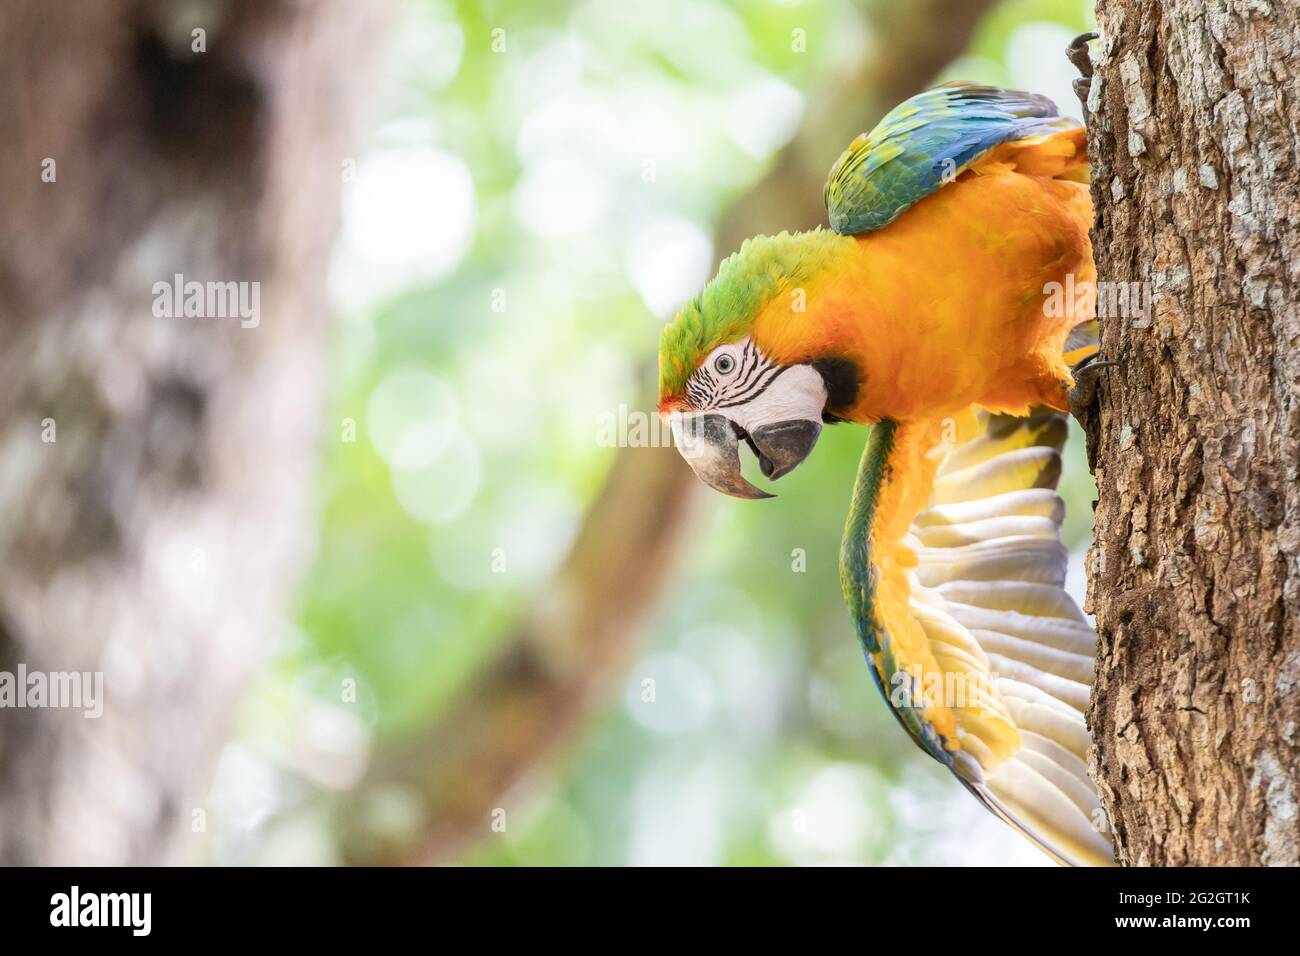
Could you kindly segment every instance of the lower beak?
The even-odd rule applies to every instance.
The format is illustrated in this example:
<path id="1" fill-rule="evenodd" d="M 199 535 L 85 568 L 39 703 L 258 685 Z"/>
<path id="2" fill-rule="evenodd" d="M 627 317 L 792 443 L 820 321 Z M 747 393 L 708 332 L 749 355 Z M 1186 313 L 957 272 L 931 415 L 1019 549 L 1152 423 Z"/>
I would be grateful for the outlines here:
<path id="1" fill-rule="evenodd" d="M 820 432 L 820 423 L 799 419 L 761 426 L 752 433 L 746 433 L 724 416 L 714 413 L 684 415 L 679 413 L 671 418 L 676 447 L 698 476 L 712 488 L 735 497 L 750 499 L 774 497 L 747 481 L 741 473 L 738 448 L 742 436 L 758 456 L 763 475 L 776 480 L 791 471 L 809 454 Z"/>

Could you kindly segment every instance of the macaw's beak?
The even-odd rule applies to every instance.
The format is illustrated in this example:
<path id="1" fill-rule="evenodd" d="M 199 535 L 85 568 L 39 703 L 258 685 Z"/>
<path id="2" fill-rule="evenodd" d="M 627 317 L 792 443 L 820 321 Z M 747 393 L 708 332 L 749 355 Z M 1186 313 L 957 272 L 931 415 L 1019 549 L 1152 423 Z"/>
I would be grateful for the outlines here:
<path id="1" fill-rule="evenodd" d="M 761 470 L 766 477 L 775 480 L 793 470 L 811 451 L 820 432 L 821 423 L 805 419 L 796 419 L 759 426 L 751 433 L 723 415 L 715 413 L 679 413 L 672 414 L 671 421 L 677 448 L 698 476 L 712 488 L 735 497 L 751 499 L 775 497 L 753 485 L 742 476 L 738 450 L 740 441 L 745 441 L 758 458 Z"/>

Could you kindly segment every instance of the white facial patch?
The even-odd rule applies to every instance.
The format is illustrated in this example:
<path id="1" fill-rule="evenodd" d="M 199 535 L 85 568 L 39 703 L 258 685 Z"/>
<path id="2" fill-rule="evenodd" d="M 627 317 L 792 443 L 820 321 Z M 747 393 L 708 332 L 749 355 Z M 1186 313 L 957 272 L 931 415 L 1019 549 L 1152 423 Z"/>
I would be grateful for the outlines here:
<path id="1" fill-rule="evenodd" d="M 782 366 L 770 360 L 748 337 L 714 349 L 690 376 L 686 386 L 686 394 L 697 410 L 719 412 L 747 430 L 772 422 L 795 419 L 820 420 L 828 396 L 820 373 L 808 365 Z"/>
<path id="2" fill-rule="evenodd" d="M 787 367 L 760 393 L 742 404 L 718 410 L 747 431 L 753 431 L 765 424 L 798 419 L 807 419 L 820 422 L 828 397 L 822 376 L 808 364 Z"/>

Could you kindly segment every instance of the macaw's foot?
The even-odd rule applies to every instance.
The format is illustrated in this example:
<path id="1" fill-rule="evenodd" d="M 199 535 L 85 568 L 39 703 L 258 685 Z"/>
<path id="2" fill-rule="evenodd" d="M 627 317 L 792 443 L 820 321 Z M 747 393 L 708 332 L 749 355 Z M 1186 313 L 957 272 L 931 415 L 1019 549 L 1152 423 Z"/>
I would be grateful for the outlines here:
<path id="1" fill-rule="evenodd" d="M 1088 111 L 1087 104 L 1094 72 L 1088 44 L 1100 36 L 1095 32 L 1089 32 L 1077 36 L 1066 49 L 1066 56 L 1079 72 L 1081 76 L 1073 81 L 1073 88 L 1081 104 L 1086 119 Z"/>
<path id="2" fill-rule="evenodd" d="M 1069 390 L 1069 404 L 1071 414 L 1082 423 L 1086 412 L 1091 408 L 1095 399 L 1099 373 L 1103 368 L 1118 367 L 1122 364 L 1116 361 L 1100 359 L 1096 352 L 1077 362 L 1072 369 L 1075 384 Z"/>

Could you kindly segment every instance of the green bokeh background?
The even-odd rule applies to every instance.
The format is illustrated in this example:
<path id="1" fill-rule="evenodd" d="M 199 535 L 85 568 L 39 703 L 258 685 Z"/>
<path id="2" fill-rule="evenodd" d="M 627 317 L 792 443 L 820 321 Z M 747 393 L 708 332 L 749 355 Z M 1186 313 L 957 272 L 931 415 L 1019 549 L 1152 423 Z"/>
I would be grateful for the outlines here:
<path id="1" fill-rule="evenodd" d="M 500 642 L 562 557 L 616 452 L 597 442 L 600 414 L 653 408 L 653 357 L 660 326 L 726 250 L 710 247 L 716 221 L 766 170 L 833 69 L 871 43 L 869 4 L 804 2 L 528 3 L 407 1 L 401 7 L 378 87 L 373 122 L 344 173 L 343 226 L 332 281 L 334 308 L 330 402 L 321 424 L 318 552 L 283 634 L 246 701 L 214 784 L 214 862 L 337 862 L 336 837 L 321 797 L 353 786 L 369 750 L 430 724 Z M 859 655 L 838 590 L 837 547 L 864 429 L 828 428 L 814 455 L 763 506 L 709 496 L 697 512 L 684 559 L 643 631 L 635 665 L 590 717 L 575 746 L 509 801 L 505 833 L 485 829 L 467 864 L 938 864 L 1046 862 L 979 807 L 895 727 Z M 1005 2 L 984 20 L 967 54 L 935 80 L 959 77 L 1047 92 L 1075 116 L 1063 46 L 1091 24 L 1091 4 L 1076 0 Z M 1090 535 L 1092 487 L 1075 433 L 1066 470 L 1067 544 L 1077 551 Z M 794 29 L 804 30 L 806 52 L 791 49 Z"/>

